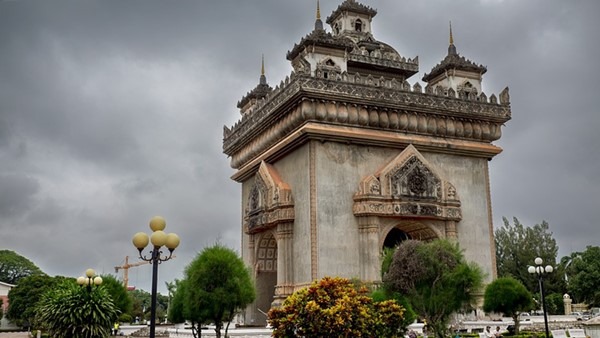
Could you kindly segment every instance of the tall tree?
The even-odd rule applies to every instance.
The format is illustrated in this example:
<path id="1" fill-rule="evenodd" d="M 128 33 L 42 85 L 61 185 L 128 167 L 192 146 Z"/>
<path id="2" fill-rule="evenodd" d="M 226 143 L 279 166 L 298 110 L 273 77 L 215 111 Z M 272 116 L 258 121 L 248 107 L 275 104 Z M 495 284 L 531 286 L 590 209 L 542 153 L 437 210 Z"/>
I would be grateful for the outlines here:
<path id="1" fill-rule="evenodd" d="M 46 275 L 32 275 L 22 279 L 9 291 L 8 296 L 10 300 L 7 312 L 7 318 L 11 320 L 20 326 L 30 326 L 35 315 L 35 307 L 37 302 L 46 291 L 52 289 L 66 278 L 64 277 L 50 277 Z"/>
<path id="2" fill-rule="evenodd" d="M 186 320 L 186 316 L 184 314 L 184 301 L 185 297 L 184 282 L 183 280 L 176 280 L 169 287 L 170 292 L 172 292 L 173 296 L 170 303 L 168 314 L 168 320 L 172 323 L 182 323 Z"/>
<path id="3" fill-rule="evenodd" d="M 455 312 L 472 306 L 475 300 L 475 292 L 481 288 L 483 274 L 477 265 L 466 262 L 462 253 L 458 246 L 445 240 L 437 240 L 427 243 L 413 240 L 409 240 L 401 243 L 397 248 L 388 272 L 384 278 L 384 282 L 390 290 L 404 294 L 411 304 L 414 311 L 427 320 L 428 325 L 438 338 L 443 338 L 446 333 L 450 316 Z"/>
<path id="4" fill-rule="evenodd" d="M 529 290 L 538 290 L 539 292 L 537 277 L 530 274 L 527 269 L 528 265 L 533 265 L 536 257 L 542 258 L 545 265 L 551 265 L 557 268 L 557 262 L 558 246 L 551 231 L 548 223 L 544 221 L 531 227 L 526 226 L 519 222 L 518 218 L 513 218 L 512 226 L 507 219 L 503 217 L 503 226 L 495 230 L 495 235 L 496 255 L 498 274 L 499 277 L 513 277 L 518 280 Z M 545 290 L 547 294 L 555 293 L 559 293 L 563 294 L 566 289 L 561 273 L 553 273 L 545 276 Z"/>
<path id="5" fill-rule="evenodd" d="M 230 322 L 238 311 L 254 300 L 255 296 L 255 289 L 250 277 L 250 273 L 241 259 L 234 251 L 219 244 L 203 250 L 188 266 L 185 271 L 186 285 L 185 291 L 188 297 L 185 297 L 186 307 L 192 313 L 201 313 L 200 317 L 211 320 L 215 325 L 216 338 L 220 338 L 224 322 Z M 228 327 L 224 329 L 226 336 Z"/>
<path id="6" fill-rule="evenodd" d="M 522 283 L 513 277 L 501 277 L 488 284 L 485 291 L 483 310 L 487 312 L 492 312 L 503 313 L 505 316 L 512 317 L 515 324 L 515 333 L 519 335 L 519 313 L 533 309 L 534 305 L 532 294 L 528 291 Z"/>
<path id="7" fill-rule="evenodd" d="M 584 302 L 591 306 L 596 307 L 600 306 L 600 247 L 596 246 L 588 246 L 585 251 L 573 253 L 570 259 L 570 263 L 567 267 L 565 272 L 568 277 L 568 290 L 575 302 Z M 564 257 L 562 261 L 569 261 Z"/>
<path id="8" fill-rule="evenodd" d="M 122 282 L 112 275 L 103 275 L 102 278 L 103 280 L 102 285 L 106 291 L 110 294 L 114 304 L 117 308 L 121 315 L 129 317 L 131 316 L 132 308 L 132 300 Z M 132 319 L 128 318 L 130 320 L 121 320 L 124 321 L 129 321 Z"/>
<path id="9" fill-rule="evenodd" d="M 44 273 L 32 262 L 28 259 L 10 250 L 0 250 L 0 281 L 11 284 L 16 284 L 23 278 L 31 275 L 42 274 Z"/>

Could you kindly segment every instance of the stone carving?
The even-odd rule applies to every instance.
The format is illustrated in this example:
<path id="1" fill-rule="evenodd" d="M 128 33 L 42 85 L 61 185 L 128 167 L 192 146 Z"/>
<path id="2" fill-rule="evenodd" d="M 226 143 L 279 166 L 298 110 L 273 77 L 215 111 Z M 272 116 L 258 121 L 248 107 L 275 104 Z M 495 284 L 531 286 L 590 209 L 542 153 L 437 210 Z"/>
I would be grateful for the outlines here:
<path id="1" fill-rule="evenodd" d="M 371 181 L 370 190 L 371 193 L 374 194 L 378 195 L 381 193 L 381 189 L 379 181 L 375 179 L 376 180 Z"/>
<path id="2" fill-rule="evenodd" d="M 440 182 L 422 162 L 415 156 L 413 156 L 398 169 L 398 171 L 391 176 L 392 197 L 407 197 L 420 199 L 423 198 L 438 198 L 437 193 Z"/>
<path id="3" fill-rule="evenodd" d="M 500 95 L 499 93 L 500 102 L 501 104 L 506 105 L 510 104 L 510 100 L 509 89 L 508 87 L 505 87 L 505 89 L 501 91 Z"/>
<path id="4" fill-rule="evenodd" d="M 255 181 L 250 191 L 246 210 L 244 220 L 246 232 L 250 234 L 264 231 L 270 229 L 283 222 L 293 222 L 295 217 L 293 200 L 289 186 L 279 178 L 279 176 L 273 167 L 263 162 L 262 162 L 255 176 Z"/>
<path id="5" fill-rule="evenodd" d="M 224 127 L 224 152 L 232 156 L 232 166 L 236 168 L 277 141 L 286 136 L 285 131 L 292 130 L 307 121 L 298 109 L 280 110 L 282 102 L 302 92 L 305 96 L 328 94 L 334 96 L 354 97 L 366 103 L 373 102 L 374 107 L 386 107 L 394 111 L 404 110 L 413 111 L 412 107 L 419 106 L 437 110 L 444 109 L 444 115 L 435 115 L 436 119 L 445 120 L 446 125 L 461 122 L 468 118 L 470 123 L 489 123 L 494 125 L 495 132 L 488 135 L 485 141 L 490 142 L 499 138 L 501 125 L 510 118 L 510 105 L 498 105 L 494 94 L 490 99 L 490 103 L 449 98 L 439 94 L 422 93 L 394 88 L 394 81 L 390 80 L 391 86 L 379 87 L 365 85 L 360 74 L 348 77 L 349 81 L 344 81 L 344 76 L 340 79 L 318 79 L 305 74 L 292 73 L 289 80 L 274 89 L 265 99 L 258 102 L 253 112 L 245 115 L 231 128 Z M 473 133 L 465 134 L 455 132 L 454 135 L 441 135 L 459 138 L 474 138 Z M 357 126 L 356 122 L 349 119 L 344 121 L 335 120 L 331 122 Z M 390 124 L 384 127 L 369 124 L 369 127 L 390 128 Z M 244 148 L 249 150 L 244 154 L 239 152 Z M 300 115 L 289 116 L 297 111 Z M 458 129 L 450 126 L 451 131 Z M 427 128 L 422 133 L 428 133 Z M 423 115 L 422 111 L 416 114 Z"/>
<path id="6" fill-rule="evenodd" d="M 411 144 L 393 160 L 374 174 L 364 178 L 359 186 L 359 190 L 354 197 L 353 211 L 355 216 L 411 217 L 458 221 L 462 218 L 459 199 L 454 186 L 440 177 L 432 167 Z M 379 194 L 373 194 L 373 188 L 377 181 Z"/>

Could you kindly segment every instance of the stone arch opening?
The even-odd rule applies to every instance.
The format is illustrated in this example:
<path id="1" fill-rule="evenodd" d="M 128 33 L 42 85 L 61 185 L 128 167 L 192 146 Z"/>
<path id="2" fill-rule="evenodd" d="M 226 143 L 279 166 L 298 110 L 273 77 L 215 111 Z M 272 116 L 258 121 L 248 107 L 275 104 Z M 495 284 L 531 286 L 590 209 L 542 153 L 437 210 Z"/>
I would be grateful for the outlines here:
<path id="1" fill-rule="evenodd" d="M 266 324 L 266 313 L 268 312 L 275 297 L 275 291 L 277 283 L 277 264 L 278 248 L 276 239 L 274 235 L 273 231 L 266 231 L 260 237 L 257 243 L 255 255 L 255 268 L 256 298 L 255 304 L 258 311 L 264 315 L 259 315 L 255 324 Z"/>
<path id="2" fill-rule="evenodd" d="M 384 240 L 383 244 L 383 248 L 393 248 L 400 244 L 402 242 L 406 240 L 413 239 L 407 233 L 396 227 L 393 227 L 388 233 Z"/>

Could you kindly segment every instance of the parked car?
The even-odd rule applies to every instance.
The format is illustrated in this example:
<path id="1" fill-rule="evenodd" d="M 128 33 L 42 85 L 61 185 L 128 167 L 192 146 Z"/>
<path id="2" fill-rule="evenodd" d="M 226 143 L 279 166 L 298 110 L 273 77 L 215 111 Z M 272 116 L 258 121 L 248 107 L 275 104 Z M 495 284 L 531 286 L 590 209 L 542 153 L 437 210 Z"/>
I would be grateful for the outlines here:
<path id="1" fill-rule="evenodd" d="M 531 315 L 527 312 L 523 312 L 519 314 L 519 319 L 522 321 L 530 321 L 531 319 Z"/>

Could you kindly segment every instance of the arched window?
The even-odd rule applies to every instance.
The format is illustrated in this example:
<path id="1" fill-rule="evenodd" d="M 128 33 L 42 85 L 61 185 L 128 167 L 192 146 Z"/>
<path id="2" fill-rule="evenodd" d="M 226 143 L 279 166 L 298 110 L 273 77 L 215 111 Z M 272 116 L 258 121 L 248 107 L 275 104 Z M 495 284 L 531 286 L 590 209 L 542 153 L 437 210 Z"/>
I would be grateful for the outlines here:
<path id="1" fill-rule="evenodd" d="M 325 64 L 328 66 L 335 66 L 335 63 L 330 59 L 328 59 Z"/>
<path id="2" fill-rule="evenodd" d="M 363 27 L 362 26 L 362 21 L 359 19 L 358 18 L 355 22 L 355 31 L 360 32 L 361 32 Z"/>

